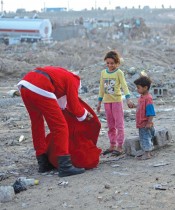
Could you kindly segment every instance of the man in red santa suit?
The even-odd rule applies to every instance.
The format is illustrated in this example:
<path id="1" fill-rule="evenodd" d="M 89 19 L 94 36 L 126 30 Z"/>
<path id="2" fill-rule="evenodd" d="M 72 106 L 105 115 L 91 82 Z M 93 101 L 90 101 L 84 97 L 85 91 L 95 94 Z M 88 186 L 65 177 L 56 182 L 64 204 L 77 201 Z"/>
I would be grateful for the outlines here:
<path id="1" fill-rule="evenodd" d="M 31 122 L 31 126 L 33 142 L 34 148 L 36 152 L 36 157 L 38 162 L 39 168 L 39 172 L 43 173 L 52 169 L 52 166 L 49 161 L 47 155 L 47 151 L 44 118 L 46 122 L 51 133 L 52 133 L 54 145 L 54 153 L 58 158 L 58 164 L 59 166 L 58 171 L 60 177 L 69 176 L 84 173 L 86 169 L 82 168 L 77 168 L 73 166 L 71 160 L 69 152 L 69 135 L 68 126 L 65 118 L 61 110 L 67 106 L 73 115 L 75 115 L 78 121 L 90 120 L 92 116 L 81 104 L 78 97 L 78 91 L 80 84 L 80 78 L 76 75 L 60 67 L 48 66 L 44 67 L 38 67 L 34 70 L 26 74 L 23 78 L 18 84 L 18 88 L 20 89 L 22 99 L 29 114 Z"/>

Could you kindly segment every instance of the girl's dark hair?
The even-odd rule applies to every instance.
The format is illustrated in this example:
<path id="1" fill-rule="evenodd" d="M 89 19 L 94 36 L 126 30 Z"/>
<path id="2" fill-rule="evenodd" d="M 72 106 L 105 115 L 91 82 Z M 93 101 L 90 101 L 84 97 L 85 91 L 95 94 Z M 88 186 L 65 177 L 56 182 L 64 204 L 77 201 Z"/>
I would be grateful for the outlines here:
<path id="1" fill-rule="evenodd" d="M 105 55 L 104 60 L 104 61 L 108 58 L 110 58 L 114 60 L 116 64 L 120 64 L 120 59 L 119 54 L 115 51 L 110 51 Z"/>
<path id="2" fill-rule="evenodd" d="M 141 77 L 135 80 L 134 83 L 136 85 L 141 85 L 139 86 L 143 87 L 147 86 L 149 91 L 152 82 L 150 78 L 146 76 L 141 76 Z"/>

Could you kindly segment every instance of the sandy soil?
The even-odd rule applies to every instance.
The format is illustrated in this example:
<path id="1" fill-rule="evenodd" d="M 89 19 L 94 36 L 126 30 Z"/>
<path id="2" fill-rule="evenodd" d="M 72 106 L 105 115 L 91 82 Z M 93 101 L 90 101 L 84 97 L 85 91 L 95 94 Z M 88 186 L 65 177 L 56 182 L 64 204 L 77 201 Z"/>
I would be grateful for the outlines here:
<path id="1" fill-rule="evenodd" d="M 151 160 L 139 161 L 133 157 L 127 156 L 123 156 L 119 158 L 113 157 L 101 157 L 99 166 L 95 169 L 86 171 L 84 174 L 65 178 L 59 178 L 56 172 L 42 175 L 37 172 L 37 164 L 32 145 L 30 129 L 30 123 L 25 109 L 20 98 L 17 98 L 8 98 L 4 99 L 6 106 L 1 106 L 1 149 L 0 153 L 1 167 L 1 172 L 6 172 L 7 179 L 0 181 L 1 185 L 9 185 L 14 183 L 19 176 L 25 176 L 29 178 L 34 178 L 39 179 L 40 184 L 32 187 L 16 195 L 14 200 L 8 203 L 0 204 L 1 209 L 38 209 L 91 209 L 170 209 L 174 209 L 174 193 L 175 186 L 174 177 L 175 173 L 174 158 L 175 147 L 173 142 L 163 149 L 155 151 L 155 155 Z M 173 122 L 174 120 L 174 111 L 166 112 L 157 113 L 155 120 L 155 124 L 157 128 L 167 127 L 174 134 L 175 127 Z M 107 131 L 106 124 L 104 121 L 102 127 L 103 134 L 99 136 L 98 146 L 104 149 L 108 147 L 109 143 L 106 131 Z M 126 138 L 137 133 L 134 120 L 125 121 L 126 133 Z M 171 105 L 167 101 L 166 105 L 156 105 L 156 109 L 162 109 L 173 108 L 174 102 L 171 101 Z M 167 190 L 154 190 L 155 184 L 160 184 Z M 61 181 L 68 181 L 68 186 L 64 187 L 57 184 Z M 25 140 L 19 143 L 19 139 L 20 135 L 25 135 Z M 163 165 L 159 167 L 153 167 L 157 164 Z M 155 104 L 159 104 L 160 100 L 156 100 Z"/>

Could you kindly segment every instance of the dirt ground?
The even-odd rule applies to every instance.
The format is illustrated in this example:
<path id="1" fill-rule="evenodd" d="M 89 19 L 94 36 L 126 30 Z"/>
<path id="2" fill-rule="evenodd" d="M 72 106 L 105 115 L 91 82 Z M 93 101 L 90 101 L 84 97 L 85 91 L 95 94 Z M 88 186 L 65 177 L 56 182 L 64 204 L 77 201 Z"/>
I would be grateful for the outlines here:
<path id="1" fill-rule="evenodd" d="M 31 186 L 27 190 L 15 195 L 12 201 L 4 203 L 0 203 L 0 209 L 5 210 L 19 210 L 23 209 L 34 210 L 61 210 L 66 209 L 85 210 L 105 210 L 109 209 L 144 210 L 148 209 L 157 210 L 175 210 L 175 167 L 174 163 L 175 153 L 175 147 L 174 142 L 175 130 L 174 117 L 175 113 L 174 80 L 175 76 L 174 72 L 175 64 L 174 60 L 175 50 L 175 34 L 169 34 L 165 33 L 167 26 L 163 24 L 158 26 L 154 21 L 154 25 L 150 25 L 152 31 L 149 39 L 129 40 L 125 42 L 118 40 L 105 40 L 99 37 L 99 40 L 75 39 L 43 46 L 28 45 L 16 46 L 10 46 L 0 45 L 0 75 L 1 79 L 0 88 L 0 177 L 0 186 L 12 185 L 18 177 L 23 176 L 30 178 L 35 178 L 39 180 L 39 185 Z M 152 159 L 139 161 L 133 157 L 125 155 L 118 157 L 100 157 L 100 162 L 97 168 L 91 170 L 87 170 L 84 174 L 63 178 L 59 178 L 56 171 L 44 174 L 39 174 L 34 150 L 32 144 L 29 118 L 22 101 L 20 97 L 11 97 L 7 92 L 16 88 L 17 82 L 21 79 L 22 75 L 35 67 L 39 65 L 60 65 L 71 70 L 76 71 L 82 79 L 82 84 L 88 89 L 88 93 L 83 93 L 80 95 L 95 111 L 97 102 L 100 70 L 104 68 L 103 58 L 105 52 L 111 49 L 118 49 L 124 60 L 124 62 L 121 67 L 125 72 L 127 81 L 131 90 L 132 100 L 138 100 L 134 96 L 135 91 L 132 85 L 133 78 L 143 69 L 153 78 L 155 84 L 160 86 L 163 85 L 168 88 L 168 94 L 163 97 L 154 98 L 156 117 L 154 118 L 155 128 L 166 128 L 172 133 L 172 141 L 165 147 L 154 151 L 154 155 Z M 98 146 L 104 150 L 109 147 L 109 141 L 107 135 L 107 127 L 102 109 L 101 121 L 102 126 L 98 142 Z M 135 121 L 134 117 L 125 117 L 125 133 L 126 137 L 134 136 L 138 132 L 135 127 Z M 155 31 L 159 26 L 159 34 L 162 39 L 158 42 L 155 38 Z M 134 75 L 128 74 L 130 67 L 135 67 L 136 71 Z M 175 18 L 171 13 L 166 12 L 166 16 L 159 16 L 164 19 L 167 17 Z M 62 186 L 59 185 L 60 181 L 68 181 L 68 186 Z M 124 101 L 124 108 L 125 112 L 131 112 Z M 157 184 L 161 185 L 163 190 L 154 188 Z M 24 140 L 19 142 L 20 135 L 24 135 Z"/>

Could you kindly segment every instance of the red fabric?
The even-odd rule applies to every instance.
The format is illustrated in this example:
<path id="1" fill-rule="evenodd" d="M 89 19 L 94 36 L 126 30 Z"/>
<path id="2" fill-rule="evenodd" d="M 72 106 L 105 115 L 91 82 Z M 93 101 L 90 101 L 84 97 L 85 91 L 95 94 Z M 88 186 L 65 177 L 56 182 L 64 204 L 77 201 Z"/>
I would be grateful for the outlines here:
<path id="1" fill-rule="evenodd" d="M 80 117 L 81 117 L 84 115 L 85 111 L 79 102 L 78 97 L 78 91 L 80 84 L 80 77 L 65 69 L 60 67 L 50 66 L 47 66 L 43 67 L 39 67 L 35 68 L 38 69 L 47 73 L 50 77 L 52 81 L 54 89 L 55 90 L 50 92 L 53 92 L 55 94 L 58 99 L 63 96 L 66 95 L 67 99 L 67 107 L 68 105 L 70 110 L 75 116 Z M 42 80 L 40 83 L 42 84 L 38 84 L 38 80 L 36 81 L 34 81 L 33 76 L 31 80 L 28 78 L 23 78 L 26 80 L 30 82 L 38 87 L 40 87 L 44 90 Z M 50 91 L 50 89 L 44 89 Z M 38 74 L 34 72 L 32 72 L 35 74 Z"/>
<path id="2" fill-rule="evenodd" d="M 149 104 L 153 104 L 153 102 L 152 97 L 150 93 L 145 94 L 147 95 L 141 95 L 139 99 L 138 98 L 138 102 L 136 114 L 136 127 L 139 128 L 144 128 L 146 125 L 148 121 L 148 117 L 146 115 L 146 106 Z"/>
<path id="3" fill-rule="evenodd" d="M 45 130 L 44 119 L 45 119 L 54 139 L 54 145 L 53 149 L 57 155 L 57 156 L 69 154 L 68 142 L 69 137 L 68 126 L 64 116 L 56 100 L 44 97 L 29 90 L 22 87 L 21 91 L 21 95 L 28 112 L 30 116 L 33 142 L 34 147 L 36 152 L 36 156 L 40 155 L 46 152 L 46 143 Z M 80 103 L 78 97 L 78 90 L 80 82 L 80 78 L 76 75 L 60 67 L 46 66 L 48 67 L 39 67 L 35 68 L 47 73 L 51 77 L 52 82 L 45 76 L 36 72 L 32 71 L 25 75 L 23 79 L 24 80 L 42 89 L 50 92 L 55 94 L 57 98 L 61 97 L 66 95 L 67 99 L 67 104 L 71 110 L 74 115 L 78 117 L 82 117 L 85 113 L 85 109 Z"/>
<path id="4" fill-rule="evenodd" d="M 86 121 L 80 122 L 68 111 L 70 110 L 64 110 L 63 113 L 66 120 L 68 124 L 69 132 L 69 150 L 71 157 L 72 162 L 74 166 L 89 169 L 93 168 L 97 166 L 99 162 L 99 158 L 101 151 L 96 145 L 101 125 L 96 115 L 92 109 L 83 101 L 79 99 L 81 104 L 86 108 L 88 112 L 90 112 L 93 116 L 93 117 L 90 121 Z M 52 134 L 49 134 L 46 138 L 46 142 L 48 143 L 48 147 L 47 151 L 50 162 L 56 167 L 58 167 L 58 157 L 54 151 L 54 147 L 53 138 Z"/>
<path id="5" fill-rule="evenodd" d="M 25 88 L 21 88 L 21 95 L 30 117 L 31 121 L 31 125 L 33 144 L 36 152 L 36 156 L 46 153 L 47 149 L 46 139 L 45 135 L 45 131 L 44 118 L 46 121 L 48 126 L 54 140 L 53 141 L 53 153 L 58 156 L 63 155 L 69 154 L 68 142 L 69 136 L 68 126 L 62 111 L 58 105 L 57 101 L 54 99 L 49 99 L 46 97 L 37 94 Z"/>
<path id="6" fill-rule="evenodd" d="M 48 67 L 38 67 L 35 69 L 39 69 L 47 73 L 51 77 L 52 82 L 45 76 L 36 72 L 30 72 L 25 75 L 23 79 L 36 86 L 47 91 L 54 93 L 58 99 L 63 96 L 67 96 L 67 110 L 62 112 L 56 100 L 42 96 L 24 88 L 21 89 L 21 94 L 22 98 L 30 116 L 31 122 L 32 134 L 34 147 L 36 151 L 36 156 L 40 155 L 47 152 L 51 163 L 58 168 L 58 156 L 71 154 L 73 164 L 78 167 L 83 167 L 87 169 L 96 167 L 99 161 L 99 157 L 101 150 L 96 147 L 96 144 L 100 129 L 100 123 L 97 117 L 91 108 L 84 102 L 78 98 L 78 89 L 80 82 L 80 78 L 72 73 L 60 67 L 46 66 Z M 76 117 L 82 117 L 85 113 L 85 109 L 93 114 L 94 118 L 89 121 L 86 120 L 79 122 Z M 44 119 L 45 119 L 51 133 L 45 138 L 45 130 Z"/>

